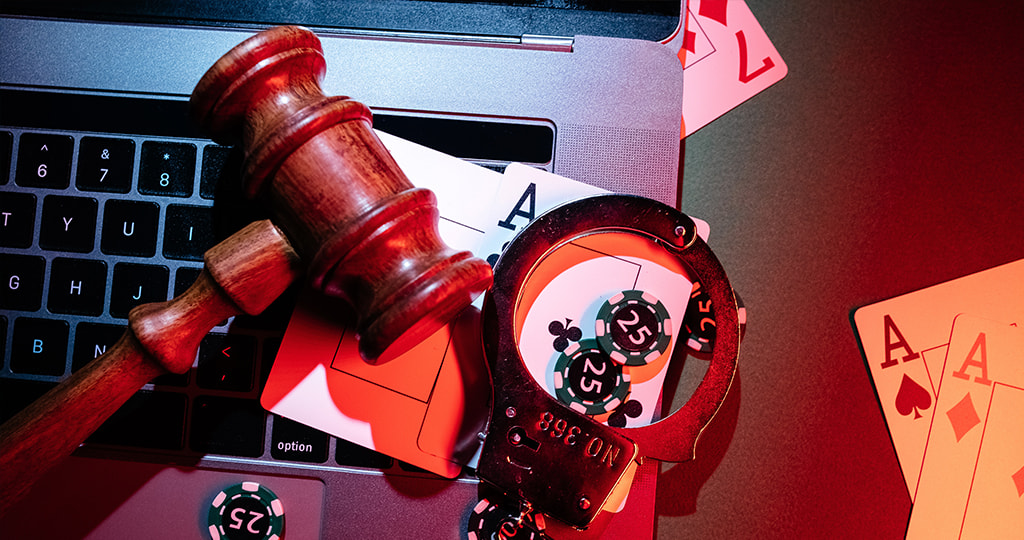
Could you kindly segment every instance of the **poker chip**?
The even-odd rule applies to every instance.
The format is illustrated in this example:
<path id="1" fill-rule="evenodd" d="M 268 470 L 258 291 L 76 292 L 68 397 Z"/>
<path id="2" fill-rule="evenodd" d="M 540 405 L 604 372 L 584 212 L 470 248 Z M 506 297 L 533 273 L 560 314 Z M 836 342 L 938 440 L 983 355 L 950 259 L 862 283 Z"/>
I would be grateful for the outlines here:
<path id="1" fill-rule="evenodd" d="M 637 290 L 627 290 L 613 296 L 602 305 L 598 312 L 595 327 L 597 342 L 613 361 L 628 366 L 643 366 L 655 361 L 669 349 L 672 336 L 672 324 L 668 311 L 662 303 L 651 294 Z"/>
<path id="2" fill-rule="evenodd" d="M 683 327 L 688 336 L 686 343 L 687 348 L 696 355 L 710 355 L 713 350 L 716 332 L 715 323 L 715 315 L 711 300 L 699 282 L 695 282 L 693 291 L 683 319 Z M 741 338 L 745 330 L 746 322 L 746 311 L 740 295 L 736 294 Z"/>
<path id="3" fill-rule="evenodd" d="M 490 540 L 495 539 L 520 540 L 544 540 L 548 538 L 543 532 L 545 525 L 543 514 L 531 512 L 524 514 L 510 509 L 505 505 L 490 502 L 487 498 L 483 498 L 474 507 L 467 526 L 467 536 L 469 540 Z"/>
<path id="4" fill-rule="evenodd" d="M 279 540 L 283 534 L 284 526 L 284 511 L 282 503 L 270 489 L 256 482 L 244 482 L 227 487 L 213 498 L 208 514 L 208 530 L 212 540 Z"/>
<path id="5" fill-rule="evenodd" d="M 575 411 L 592 416 L 604 414 L 614 410 L 628 397 L 630 390 L 630 377 L 622 365 L 611 360 L 610 356 L 602 349 L 596 340 L 587 338 L 570 344 L 560 355 L 556 361 L 553 376 L 556 397 Z"/>

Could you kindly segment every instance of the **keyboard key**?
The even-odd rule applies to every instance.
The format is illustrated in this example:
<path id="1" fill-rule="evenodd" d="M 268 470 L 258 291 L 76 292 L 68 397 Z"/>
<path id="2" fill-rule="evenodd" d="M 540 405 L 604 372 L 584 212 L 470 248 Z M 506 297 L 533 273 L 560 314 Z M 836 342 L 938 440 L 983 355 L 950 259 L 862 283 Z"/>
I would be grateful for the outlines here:
<path id="1" fill-rule="evenodd" d="M 184 431 L 187 403 L 187 397 L 183 394 L 172 392 L 158 392 L 139 390 L 86 440 L 87 444 L 100 444 L 137 447 L 168 450 L 181 450 L 184 445 Z"/>
<path id="2" fill-rule="evenodd" d="M 4 364 L 6 355 L 6 348 L 7 326 L 7 317 L 0 314 L 0 368 L 2 368 Z"/>
<path id="3" fill-rule="evenodd" d="M 14 320 L 11 354 L 11 371 L 18 373 L 59 376 L 64 374 L 68 347 L 69 325 L 66 321 L 25 317 L 20 317 Z"/>
<path id="4" fill-rule="evenodd" d="M 54 382 L 49 382 L 9 378 L 1 378 L 0 383 L 0 423 L 5 422 L 58 384 Z"/>
<path id="5" fill-rule="evenodd" d="M 135 142 L 129 139 L 122 139 L 91 137 L 84 137 L 80 140 L 76 185 L 80 190 L 119 193 L 128 193 L 132 185 L 133 168 L 135 151 Z"/>
<path id="6" fill-rule="evenodd" d="M 234 334 L 209 334 L 201 340 L 198 355 L 197 384 L 203 388 L 244 392 L 252 389 L 255 364 L 256 341 L 254 337 Z"/>
<path id="7" fill-rule="evenodd" d="M 189 143 L 179 143 L 146 141 L 142 145 L 138 191 L 145 194 L 187 197 L 192 195 L 195 181 L 196 145 Z"/>
<path id="8" fill-rule="evenodd" d="M 216 218 L 214 222 L 214 231 L 218 238 L 226 237 L 254 221 L 271 217 L 265 206 L 255 203 L 243 194 L 242 168 L 243 154 L 241 150 L 231 147 L 208 145 L 203 148 L 203 160 L 201 168 L 200 196 L 205 199 L 216 199 Z"/>
<path id="9" fill-rule="evenodd" d="M 202 271 L 202 268 L 188 267 L 181 267 L 176 270 L 174 283 L 173 296 L 176 297 L 184 293 L 191 285 L 195 283 Z"/>
<path id="10" fill-rule="evenodd" d="M 158 376 L 153 379 L 152 382 L 156 387 L 164 387 L 162 386 L 185 388 L 188 384 L 190 371 L 181 374 L 167 373 Z"/>
<path id="11" fill-rule="evenodd" d="M 197 261 L 202 261 L 204 253 L 216 243 L 213 231 L 213 207 L 207 207 L 180 205 L 169 205 L 166 210 L 163 252 L 164 256 L 170 258 Z"/>
<path id="12" fill-rule="evenodd" d="M 53 313 L 98 316 L 103 313 L 107 279 L 107 266 L 104 261 L 67 258 L 54 258 L 51 267 L 49 292 L 47 302 L 47 309 Z"/>
<path id="13" fill-rule="evenodd" d="M 233 324 L 243 328 L 272 331 L 284 333 L 293 311 L 299 289 L 295 286 L 285 291 L 285 292 L 260 314 L 254 316 L 243 313 L 235 317 Z"/>
<path id="14" fill-rule="evenodd" d="M 169 271 L 167 267 L 161 266 L 130 263 L 117 263 L 114 268 L 113 279 L 110 296 L 110 314 L 115 317 L 122 318 L 127 318 L 131 309 L 140 304 L 163 301 L 167 300 L 167 293 L 169 278 Z"/>
<path id="15" fill-rule="evenodd" d="M 77 371 L 103 354 L 121 338 L 126 328 L 126 326 L 84 322 L 77 324 L 72 352 L 72 372 Z M 188 383 L 188 372 L 184 374 L 167 374 L 156 377 L 152 382 L 159 386 L 166 386 L 185 387 Z"/>
<path id="16" fill-rule="evenodd" d="M 265 413 L 257 400 L 231 398 L 214 396 L 199 396 L 193 402 L 189 443 L 190 448 L 197 452 L 248 457 L 258 457 L 263 454 L 265 419 Z"/>
<path id="17" fill-rule="evenodd" d="M 58 189 L 66 189 L 70 184 L 70 169 L 74 143 L 73 138 L 69 136 L 32 133 L 24 133 L 20 138 L 18 157 L 15 180 L 17 184 L 22 186 Z"/>
<path id="18" fill-rule="evenodd" d="M 39 309 L 41 305 L 45 270 L 45 260 L 41 257 L 0 253 L 0 308 L 11 310 L 34 311 Z"/>
<path id="19" fill-rule="evenodd" d="M 95 199 L 89 198 L 49 195 L 43 199 L 39 244 L 43 249 L 84 253 L 92 251 L 95 237 L 98 204 Z"/>
<path id="20" fill-rule="evenodd" d="M 385 455 L 348 441 L 341 439 L 337 439 L 336 454 L 336 462 L 340 465 L 354 466 L 358 467 L 383 469 L 390 468 L 393 464 L 393 459 Z"/>
<path id="21" fill-rule="evenodd" d="M 0 185 L 5 185 L 9 179 L 13 142 L 13 137 L 11 132 L 5 131 L 0 131 Z"/>
<path id="22" fill-rule="evenodd" d="M 104 206 L 104 212 L 101 241 L 101 249 L 104 253 L 112 255 L 124 255 L 142 257 L 151 257 L 155 255 L 158 235 L 159 205 L 150 202 L 119 200 L 108 200 Z"/>
<path id="23" fill-rule="evenodd" d="M 125 330 L 126 326 L 85 322 L 77 324 L 72 352 L 72 372 L 76 371 L 103 354 L 120 339 Z"/>
<path id="24" fill-rule="evenodd" d="M 203 151 L 200 182 L 200 197 L 207 199 L 214 199 L 219 185 L 229 182 L 231 187 L 239 187 L 242 167 L 242 152 L 231 147 L 212 145 L 207 145 Z"/>
<path id="25" fill-rule="evenodd" d="M 36 195 L 26 193 L 0 192 L 0 247 L 26 248 L 31 246 L 34 235 L 34 223 L 36 212 Z"/>
<path id="26" fill-rule="evenodd" d="M 429 471 L 417 466 L 408 463 L 400 460 L 398 460 L 398 464 L 401 469 L 405 471 L 418 473 L 429 474 Z"/>
<path id="27" fill-rule="evenodd" d="M 268 379 L 274 361 L 277 355 L 282 339 L 275 337 L 268 337 L 263 340 L 263 350 L 261 358 L 261 366 L 259 384 L 259 389 L 261 393 Z"/>
<path id="28" fill-rule="evenodd" d="M 325 433 L 286 418 L 274 415 L 273 420 L 271 448 L 271 454 L 274 459 L 315 463 L 322 463 L 327 461 L 329 436 Z"/>

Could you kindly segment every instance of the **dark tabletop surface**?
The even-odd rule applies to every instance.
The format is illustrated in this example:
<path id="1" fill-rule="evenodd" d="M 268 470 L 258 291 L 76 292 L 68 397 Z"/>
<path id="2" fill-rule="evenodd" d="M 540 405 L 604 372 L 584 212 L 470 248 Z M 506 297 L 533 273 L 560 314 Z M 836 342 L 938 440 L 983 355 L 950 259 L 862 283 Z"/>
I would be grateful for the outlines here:
<path id="1" fill-rule="evenodd" d="M 806 2 L 749 0 L 750 7 L 789 66 L 788 77 L 684 140 L 683 210 L 712 224 L 711 243 L 747 307 L 749 323 L 740 354 L 739 376 L 729 398 L 699 444 L 697 461 L 663 468 L 658 490 L 658 538 L 901 538 L 912 506 L 850 318 L 855 308 L 1024 257 L 1024 48 L 1021 44 L 1024 4 L 933 1 Z"/>

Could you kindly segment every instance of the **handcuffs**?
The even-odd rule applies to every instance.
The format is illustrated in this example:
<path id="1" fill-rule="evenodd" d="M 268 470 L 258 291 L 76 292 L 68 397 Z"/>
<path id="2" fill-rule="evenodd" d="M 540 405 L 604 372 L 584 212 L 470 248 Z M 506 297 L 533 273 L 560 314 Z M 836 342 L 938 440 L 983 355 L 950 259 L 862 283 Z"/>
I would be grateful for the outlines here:
<path id="1" fill-rule="evenodd" d="M 657 201 L 629 195 L 611 194 L 590 197 L 567 203 L 536 218 L 515 237 L 494 265 L 494 286 L 487 292 L 482 313 L 484 351 L 495 391 L 477 474 L 481 479 L 530 507 L 578 528 L 585 528 L 594 520 L 617 485 L 631 478 L 630 466 L 647 458 L 672 462 L 692 460 L 697 439 L 725 400 L 736 370 L 741 328 L 737 300 L 724 269 L 705 241 L 698 236 L 694 221 L 685 214 Z M 519 339 L 529 290 L 535 281 L 548 279 L 538 269 L 542 263 L 567 246 L 582 240 L 601 242 L 599 235 L 613 235 L 613 245 L 634 242 L 663 253 L 667 261 L 678 260 L 702 285 L 714 309 L 715 342 L 706 374 L 686 403 L 670 415 L 648 425 L 618 428 L 608 426 L 562 403 L 542 387 L 526 367 Z"/>

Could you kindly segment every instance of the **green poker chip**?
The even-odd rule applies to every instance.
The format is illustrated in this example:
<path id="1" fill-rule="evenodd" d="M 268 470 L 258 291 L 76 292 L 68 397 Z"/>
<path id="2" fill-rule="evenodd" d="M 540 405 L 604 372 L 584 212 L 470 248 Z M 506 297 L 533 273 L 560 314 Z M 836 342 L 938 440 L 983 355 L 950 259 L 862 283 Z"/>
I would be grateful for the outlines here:
<path id="1" fill-rule="evenodd" d="M 544 534 L 545 525 L 544 514 L 531 512 L 522 513 L 503 504 L 489 502 L 488 498 L 483 498 L 474 506 L 467 525 L 467 540 L 491 540 L 495 539 L 510 540 L 549 540 L 548 536 Z"/>
<path id="2" fill-rule="evenodd" d="M 683 333 L 688 336 L 686 346 L 695 356 L 700 357 L 710 356 L 713 352 L 716 334 L 715 312 L 709 296 L 699 281 L 694 283 L 694 287 L 683 320 Z M 746 310 L 743 302 L 739 295 L 734 291 L 737 302 L 737 314 L 740 326 L 740 337 L 745 333 L 746 323 Z"/>
<path id="3" fill-rule="evenodd" d="M 630 392 L 630 377 L 621 364 L 614 362 L 594 339 L 584 339 L 572 343 L 562 352 L 556 361 L 553 376 L 556 397 L 572 409 L 583 414 L 595 416 L 611 412 L 626 400 Z"/>
<path id="4" fill-rule="evenodd" d="M 256 482 L 243 482 L 231 486 L 218 493 L 213 499 L 208 514 L 208 530 L 212 540 L 278 540 L 282 538 L 284 527 L 284 511 L 282 503 L 270 489 Z"/>
<path id="5" fill-rule="evenodd" d="M 652 294 L 638 290 L 627 290 L 613 296 L 603 303 L 598 312 L 595 326 L 596 340 L 613 361 L 628 366 L 643 366 L 658 360 L 669 348 L 672 338 L 672 325 L 668 309 Z"/>

